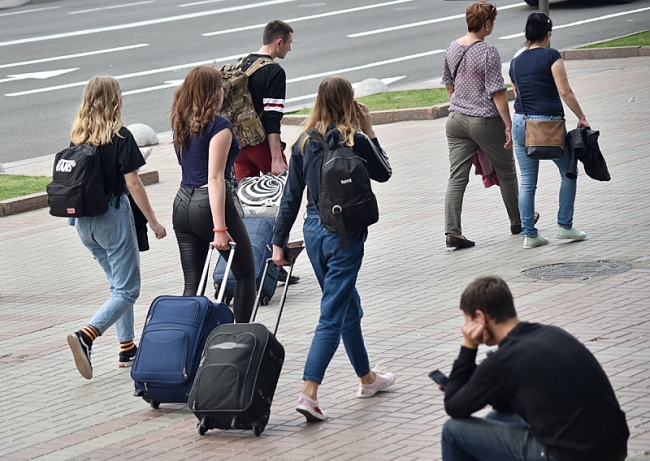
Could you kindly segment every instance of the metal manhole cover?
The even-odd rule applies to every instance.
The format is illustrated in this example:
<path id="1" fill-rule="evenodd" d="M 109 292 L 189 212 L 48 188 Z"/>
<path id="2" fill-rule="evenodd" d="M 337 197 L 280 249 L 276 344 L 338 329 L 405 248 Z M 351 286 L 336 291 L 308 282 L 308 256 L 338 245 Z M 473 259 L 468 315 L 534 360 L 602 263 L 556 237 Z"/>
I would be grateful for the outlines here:
<path id="1" fill-rule="evenodd" d="M 587 279 L 599 276 L 609 276 L 625 272 L 633 268 L 631 265 L 614 261 L 597 261 L 595 262 L 583 262 L 563 263 L 537 267 L 524 271 L 524 275 L 541 280 L 574 279 Z"/>

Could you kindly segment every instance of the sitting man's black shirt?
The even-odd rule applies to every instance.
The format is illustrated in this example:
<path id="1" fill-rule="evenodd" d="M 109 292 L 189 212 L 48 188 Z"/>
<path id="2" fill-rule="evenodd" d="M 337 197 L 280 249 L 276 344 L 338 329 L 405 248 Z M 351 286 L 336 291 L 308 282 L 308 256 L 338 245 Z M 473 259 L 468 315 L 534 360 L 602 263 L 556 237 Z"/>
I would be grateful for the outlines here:
<path id="1" fill-rule="evenodd" d="M 490 404 L 497 410 L 517 413 L 531 426 L 530 433 L 547 448 L 552 458 L 559 461 L 609 461 L 623 459 L 626 455 L 626 443 L 629 433 L 624 414 L 619 406 L 609 380 L 593 355 L 575 338 L 560 328 L 539 324 L 521 322 L 500 342 L 498 350 L 490 353 L 480 365 L 475 364 L 476 350 L 463 347 L 453 367 L 445 393 L 445 409 L 452 418 L 464 418 Z"/>

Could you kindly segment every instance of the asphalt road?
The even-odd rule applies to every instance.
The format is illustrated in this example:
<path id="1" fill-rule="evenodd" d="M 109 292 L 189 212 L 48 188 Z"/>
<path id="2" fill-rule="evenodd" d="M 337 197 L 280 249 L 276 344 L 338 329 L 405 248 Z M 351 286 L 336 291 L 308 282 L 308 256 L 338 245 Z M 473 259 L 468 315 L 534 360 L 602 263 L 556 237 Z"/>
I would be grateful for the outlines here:
<path id="1" fill-rule="evenodd" d="M 287 108 L 296 108 L 310 103 L 323 76 L 337 74 L 356 82 L 372 77 L 394 81 L 389 85 L 395 88 L 441 76 L 444 51 L 450 41 L 465 33 L 464 10 L 470 1 L 418 0 L 209 0 L 184 2 L 169 0 L 120 0 L 113 2 L 98 0 L 57 0 L 0 11 L 0 163 L 51 154 L 67 146 L 69 130 L 86 82 L 95 75 L 108 74 L 118 77 L 125 95 L 123 117 L 126 124 L 145 123 L 159 132 L 170 130 L 167 114 L 174 90 L 192 66 L 215 62 L 219 67 L 260 48 L 263 25 L 276 17 L 289 22 L 295 30 L 293 49 L 281 63 L 288 75 Z M 554 22 L 552 47 L 563 49 L 650 29 L 650 0 L 637 0 L 631 4 L 615 5 L 602 2 L 570 0 L 551 3 L 551 16 Z M 487 41 L 497 46 L 504 62 L 509 60 L 524 43 L 522 32 L 527 15 L 537 10 L 518 0 L 500 0 L 496 29 Z"/>

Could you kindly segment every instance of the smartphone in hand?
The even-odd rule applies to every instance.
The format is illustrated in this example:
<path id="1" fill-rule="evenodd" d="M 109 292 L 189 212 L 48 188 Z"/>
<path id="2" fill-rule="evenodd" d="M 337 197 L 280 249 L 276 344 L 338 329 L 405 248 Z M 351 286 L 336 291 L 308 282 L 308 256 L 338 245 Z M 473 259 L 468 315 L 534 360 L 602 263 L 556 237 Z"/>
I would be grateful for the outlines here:
<path id="1" fill-rule="evenodd" d="M 437 370 L 430 372 L 428 376 L 435 382 L 445 390 L 446 390 L 446 386 L 448 381 L 448 377 L 438 370 Z"/>

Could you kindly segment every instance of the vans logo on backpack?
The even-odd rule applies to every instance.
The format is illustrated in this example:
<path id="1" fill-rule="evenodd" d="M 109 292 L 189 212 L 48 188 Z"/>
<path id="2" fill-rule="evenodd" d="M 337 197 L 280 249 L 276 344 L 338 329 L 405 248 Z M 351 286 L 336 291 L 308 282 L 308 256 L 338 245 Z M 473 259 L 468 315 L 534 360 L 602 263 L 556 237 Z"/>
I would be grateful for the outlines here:
<path id="1" fill-rule="evenodd" d="M 63 159 L 59 160 L 54 171 L 68 173 L 72 171 L 72 170 L 76 165 L 76 161 L 72 160 L 67 160 Z"/>
<path id="2" fill-rule="evenodd" d="M 340 181 L 341 184 L 351 184 L 352 182 L 352 178 L 348 178 L 350 179 L 345 179 Z"/>

